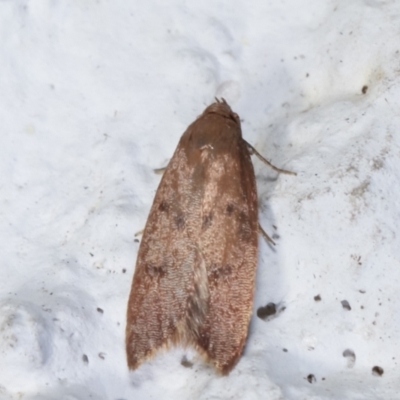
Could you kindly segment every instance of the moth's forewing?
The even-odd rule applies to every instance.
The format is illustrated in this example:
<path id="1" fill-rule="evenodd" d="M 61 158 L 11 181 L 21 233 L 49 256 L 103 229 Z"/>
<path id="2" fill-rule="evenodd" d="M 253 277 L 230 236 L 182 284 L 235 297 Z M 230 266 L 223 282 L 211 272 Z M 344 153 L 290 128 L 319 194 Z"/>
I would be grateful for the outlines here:
<path id="1" fill-rule="evenodd" d="M 254 282 L 257 260 L 258 224 L 256 187 L 253 167 L 247 147 L 241 136 L 240 121 L 226 103 L 215 103 L 207 108 L 204 112 L 184 133 L 159 185 L 148 219 L 140 247 L 128 305 L 126 341 L 129 368 L 135 368 L 159 348 L 174 343 L 194 346 L 212 362 L 220 372 L 227 373 L 234 366 L 242 351 L 246 337 L 253 303 Z"/>

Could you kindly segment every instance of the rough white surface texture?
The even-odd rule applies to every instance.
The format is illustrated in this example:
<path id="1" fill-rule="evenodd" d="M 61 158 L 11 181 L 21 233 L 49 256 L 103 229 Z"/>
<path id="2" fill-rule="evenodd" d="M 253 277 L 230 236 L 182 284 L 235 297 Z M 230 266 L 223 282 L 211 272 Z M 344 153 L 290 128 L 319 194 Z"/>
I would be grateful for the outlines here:
<path id="1" fill-rule="evenodd" d="M 360 400 L 399 399 L 400 297 L 400 245 L 397 231 L 400 221 L 400 2 L 387 0 L 187 1 L 182 0 L 106 1 L 1 0 L 0 5 L 0 171 L 0 243 L 0 399 L 43 400 L 129 399 Z M 216 96 L 225 97 L 242 119 L 243 136 L 276 165 L 299 172 L 297 177 L 276 174 L 255 159 L 262 227 L 277 239 L 273 249 L 261 239 L 254 309 L 244 355 L 228 377 L 219 377 L 191 351 L 179 348 L 164 352 L 132 373 L 127 370 L 124 348 L 125 312 L 138 246 L 133 235 L 143 228 L 160 178 L 152 169 L 165 166 L 184 130 Z M 257 318 L 257 309 L 274 302 L 278 313 L 266 319 Z M 190 369 L 181 364 L 182 356 L 194 363 Z"/>

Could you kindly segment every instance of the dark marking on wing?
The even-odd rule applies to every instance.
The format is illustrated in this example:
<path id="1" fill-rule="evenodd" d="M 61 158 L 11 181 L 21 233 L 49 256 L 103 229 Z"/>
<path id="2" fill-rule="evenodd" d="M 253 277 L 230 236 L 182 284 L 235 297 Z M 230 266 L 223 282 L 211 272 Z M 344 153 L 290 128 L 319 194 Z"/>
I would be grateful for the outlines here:
<path id="1" fill-rule="evenodd" d="M 202 331 L 199 336 L 198 341 L 199 346 L 202 348 L 206 351 L 208 350 L 210 342 L 210 332 L 208 331 Z"/>
<path id="2" fill-rule="evenodd" d="M 159 208 L 159 210 L 162 212 L 168 212 L 169 210 L 169 204 L 164 200 L 160 203 Z"/>
<path id="3" fill-rule="evenodd" d="M 234 205 L 230 203 L 228 205 L 227 203 L 226 212 L 230 217 L 233 214 L 234 210 Z"/>
<path id="4" fill-rule="evenodd" d="M 158 266 L 146 265 L 145 268 L 147 274 L 152 277 L 164 277 L 166 273 L 165 268 L 162 266 Z"/>
<path id="5" fill-rule="evenodd" d="M 207 215 L 203 216 L 203 218 L 202 229 L 204 230 L 210 227 L 212 223 L 213 215 L 213 213 L 211 212 Z"/>
<path id="6" fill-rule="evenodd" d="M 175 223 L 178 229 L 179 230 L 183 230 L 185 226 L 185 219 L 183 214 L 178 214 L 175 218 Z"/>
<path id="7" fill-rule="evenodd" d="M 248 215 L 244 212 L 243 211 L 239 213 L 239 235 L 242 240 L 246 242 L 250 241 L 253 237 L 253 233 L 251 228 L 249 219 Z"/>
<path id="8" fill-rule="evenodd" d="M 212 265 L 210 268 L 209 275 L 209 279 L 211 279 L 214 283 L 218 283 L 218 281 L 222 280 L 226 280 L 231 275 L 233 270 L 231 265 L 228 264 L 223 266 Z"/>

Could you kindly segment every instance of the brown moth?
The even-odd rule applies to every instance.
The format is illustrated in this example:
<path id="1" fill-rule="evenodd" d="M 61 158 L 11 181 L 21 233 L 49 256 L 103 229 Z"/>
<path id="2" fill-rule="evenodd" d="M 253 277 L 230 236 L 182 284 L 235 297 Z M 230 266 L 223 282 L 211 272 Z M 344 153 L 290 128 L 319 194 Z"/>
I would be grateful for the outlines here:
<path id="1" fill-rule="evenodd" d="M 160 349 L 177 343 L 193 347 L 209 361 L 223 374 L 228 374 L 240 357 L 246 340 L 252 308 L 256 274 L 259 227 L 256 182 L 250 154 L 255 154 L 267 162 L 242 137 L 240 120 L 225 101 L 217 101 L 204 111 L 188 128 L 182 136 L 160 182 L 145 228 L 140 246 L 127 309 L 126 348 L 129 369 L 134 369 Z M 287 172 L 274 167 L 279 172 Z"/>

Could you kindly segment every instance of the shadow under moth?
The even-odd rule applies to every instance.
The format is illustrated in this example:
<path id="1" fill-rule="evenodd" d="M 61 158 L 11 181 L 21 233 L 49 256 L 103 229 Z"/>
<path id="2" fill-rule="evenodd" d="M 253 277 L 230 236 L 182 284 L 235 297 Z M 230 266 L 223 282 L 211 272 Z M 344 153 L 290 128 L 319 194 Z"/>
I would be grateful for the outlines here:
<path id="1" fill-rule="evenodd" d="M 251 157 L 254 153 L 278 172 L 291 173 L 273 166 L 242 138 L 240 119 L 231 109 L 225 100 L 217 101 L 204 111 L 184 132 L 160 182 L 144 231 L 138 254 L 127 310 L 126 349 L 129 369 L 135 369 L 158 350 L 177 344 L 193 347 L 223 374 L 228 374 L 240 357 L 246 340 L 253 302 L 257 261 L 259 227 L 256 182 Z"/>

